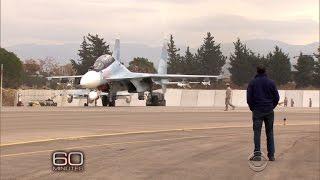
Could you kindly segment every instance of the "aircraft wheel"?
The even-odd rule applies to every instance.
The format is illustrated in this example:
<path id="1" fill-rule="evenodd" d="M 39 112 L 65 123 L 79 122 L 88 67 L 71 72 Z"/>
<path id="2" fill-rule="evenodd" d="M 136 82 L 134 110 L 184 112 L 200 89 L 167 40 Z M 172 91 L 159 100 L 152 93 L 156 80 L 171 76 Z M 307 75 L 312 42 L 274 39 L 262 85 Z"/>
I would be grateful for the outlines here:
<path id="1" fill-rule="evenodd" d="M 115 100 L 113 100 L 109 102 L 109 106 L 112 107 L 116 106 L 115 105 Z"/>
<path id="2" fill-rule="evenodd" d="M 166 100 L 164 100 L 161 102 L 161 106 L 166 106 Z"/>
<path id="3" fill-rule="evenodd" d="M 88 106 L 88 104 L 86 103 L 84 103 L 84 106 Z"/>
<path id="4" fill-rule="evenodd" d="M 108 106 L 109 104 L 109 100 L 108 96 L 103 96 L 101 97 L 102 103 L 103 106 Z"/>

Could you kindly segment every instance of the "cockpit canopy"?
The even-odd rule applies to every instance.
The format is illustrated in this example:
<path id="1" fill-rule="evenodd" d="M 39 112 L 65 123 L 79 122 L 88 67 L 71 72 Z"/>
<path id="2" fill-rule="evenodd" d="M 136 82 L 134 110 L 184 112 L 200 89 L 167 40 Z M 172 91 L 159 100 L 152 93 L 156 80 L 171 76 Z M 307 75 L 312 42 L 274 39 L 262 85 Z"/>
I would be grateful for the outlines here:
<path id="1" fill-rule="evenodd" d="M 107 55 L 103 55 L 98 58 L 95 62 L 93 66 L 93 69 L 96 71 L 100 71 L 106 68 L 116 60 L 110 55 L 106 54 Z"/>

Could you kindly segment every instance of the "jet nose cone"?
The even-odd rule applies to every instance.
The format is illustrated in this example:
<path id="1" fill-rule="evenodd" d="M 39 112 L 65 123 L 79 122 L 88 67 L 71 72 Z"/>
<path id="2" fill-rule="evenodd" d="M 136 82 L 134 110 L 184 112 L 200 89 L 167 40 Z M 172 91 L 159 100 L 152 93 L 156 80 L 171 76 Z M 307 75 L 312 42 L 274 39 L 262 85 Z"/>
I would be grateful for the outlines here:
<path id="1" fill-rule="evenodd" d="M 100 85 L 101 85 L 102 79 L 102 77 L 100 73 L 95 71 L 90 71 L 88 72 L 82 76 L 81 81 L 80 79 L 80 84 L 82 87 L 89 88 L 95 88 Z"/>

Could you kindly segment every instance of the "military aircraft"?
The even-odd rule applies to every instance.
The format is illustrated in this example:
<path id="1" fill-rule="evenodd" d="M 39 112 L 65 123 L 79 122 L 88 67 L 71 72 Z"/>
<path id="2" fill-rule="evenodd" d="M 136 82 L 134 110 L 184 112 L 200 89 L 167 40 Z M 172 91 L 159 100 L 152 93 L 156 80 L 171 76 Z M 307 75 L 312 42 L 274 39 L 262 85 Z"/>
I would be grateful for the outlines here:
<path id="1" fill-rule="evenodd" d="M 73 97 L 82 96 L 87 97 L 87 101 L 86 106 L 96 100 L 100 97 L 102 101 L 102 106 L 115 106 L 115 100 L 121 97 L 126 97 L 131 95 L 130 93 L 138 93 L 138 100 L 145 100 L 145 92 L 149 92 L 146 105 L 153 106 L 166 104 L 163 94 L 166 92 L 166 85 L 173 84 L 183 87 L 189 87 L 189 83 L 201 83 L 204 85 L 210 85 L 210 81 L 209 78 L 220 78 L 220 76 L 212 75 L 191 75 L 167 74 L 167 54 L 166 43 L 163 44 L 161 55 L 158 65 L 158 74 L 132 72 L 126 68 L 120 60 L 120 40 L 116 38 L 114 51 L 112 55 L 105 54 L 99 57 L 88 71 L 88 72 L 83 75 L 69 76 L 61 76 L 49 77 L 47 79 L 80 78 L 80 84 L 82 88 L 90 89 L 87 93 L 68 95 L 68 102 L 72 102 Z M 155 92 L 153 90 L 153 84 L 161 85 L 163 93 Z M 189 82 L 188 79 L 198 79 L 203 78 L 203 82 Z M 170 82 L 169 79 L 181 79 L 181 81 L 174 82 Z M 123 93 L 123 91 L 127 91 L 128 93 Z"/>

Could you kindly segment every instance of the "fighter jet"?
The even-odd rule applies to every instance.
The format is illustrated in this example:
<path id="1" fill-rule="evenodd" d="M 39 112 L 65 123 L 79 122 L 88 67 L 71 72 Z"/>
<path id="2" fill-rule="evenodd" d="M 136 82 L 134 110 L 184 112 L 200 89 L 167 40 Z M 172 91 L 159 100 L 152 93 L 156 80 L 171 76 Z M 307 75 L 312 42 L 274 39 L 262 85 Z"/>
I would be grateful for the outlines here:
<path id="1" fill-rule="evenodd" d="M 197 79 L 201 78 L 205 80 L 201 82 L 190 82 L 193 83 L 201 83 L 204 85 L 210 85 L 210 81 L 209 78 L 220 78 L 220 76 L 214 75 L 191 75 L 167 74 L 167 52 L 166 43 L 163 44 L 161 55 L 158 66 L 158 74 L 130 72 L 120 61 L 120 40 L 116 38 L 114 51 L 112 55 L 105 54 L 99 57 L 85 75 L 69 76 L 62 76 L 48 77 L 48 79 L 76 78 L 80 78 L 80 84 L 82 88 L 85 88 L 91 90 L 87 93 L 70 95 L 68 97 L 68 102 L 71 102 L 74 96 L 87 96 L 87 102 L 85 106 L 101 97 L 103 107 L 104 106 L 115 106 L 115 100 L 120 97 L 130 96 L 130 93 L 138 93 L 138 100 L 145 100 L 145 92 L 149 92 L 146 105 L 156 106 L 157 105 L 165 105 L 165 100 L 163 94 L 166 90 L 166 85 L 171 84 L 175 84 L 182 87 L 189 87 L 188 79 Z M 161 85 L 162 89 L 162 98 L 159 97 L 159 92 L 153 92 L 153 84 Z M 181 79 L 181 81 L 175 82 L 170 82 L 169 79 Z M 129 93 L 123 93 L 123 91 L 127 91 Z"/>

